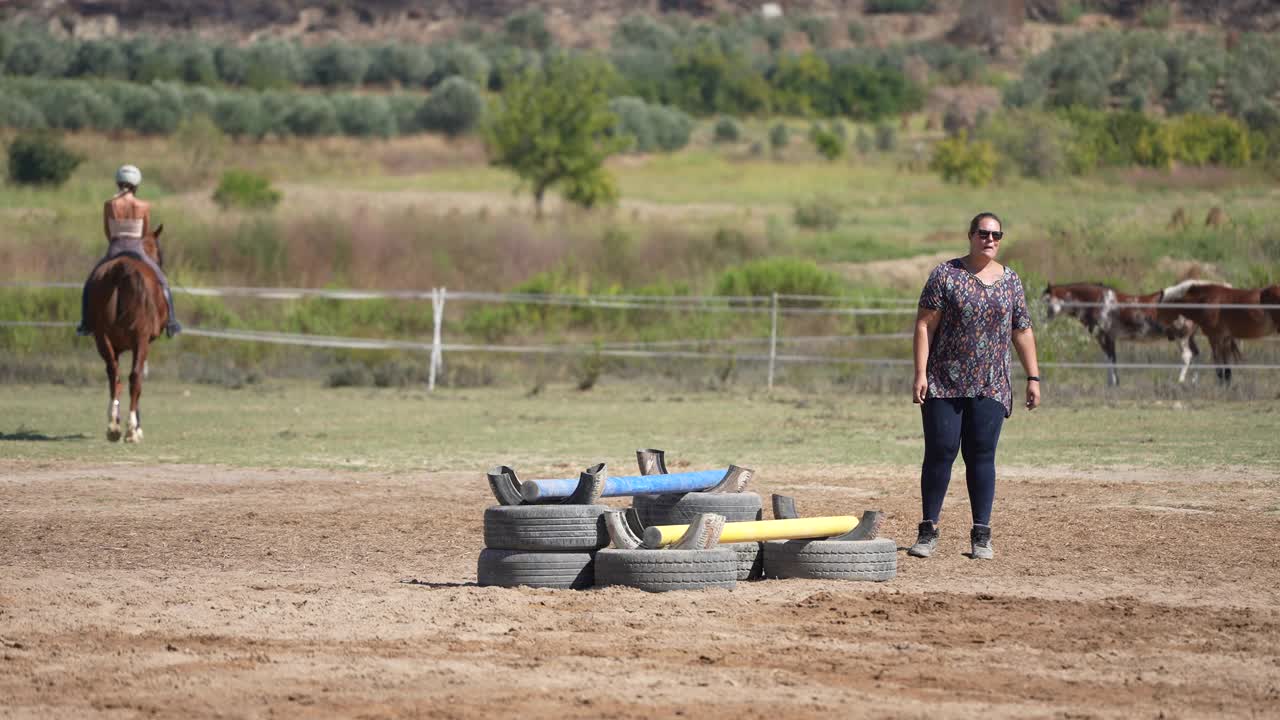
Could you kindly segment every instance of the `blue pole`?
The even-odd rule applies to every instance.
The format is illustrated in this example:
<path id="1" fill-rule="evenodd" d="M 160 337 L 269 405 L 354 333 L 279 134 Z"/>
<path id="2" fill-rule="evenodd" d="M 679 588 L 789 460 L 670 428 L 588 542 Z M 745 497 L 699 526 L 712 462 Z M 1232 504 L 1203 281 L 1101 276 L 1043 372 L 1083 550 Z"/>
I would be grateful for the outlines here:
<path id="1" fill-rule="evenodd" d="M 685 493 L 709 489 L 720 483 L 730 470 L 726 469 L 656 475 L 607 477 L 601 497 L 611 497 L 667 493 Z M 527 502 L 570 497 L 578 486 L 580 479 L 542 479 L 521 482 L 521 494 Z"/>

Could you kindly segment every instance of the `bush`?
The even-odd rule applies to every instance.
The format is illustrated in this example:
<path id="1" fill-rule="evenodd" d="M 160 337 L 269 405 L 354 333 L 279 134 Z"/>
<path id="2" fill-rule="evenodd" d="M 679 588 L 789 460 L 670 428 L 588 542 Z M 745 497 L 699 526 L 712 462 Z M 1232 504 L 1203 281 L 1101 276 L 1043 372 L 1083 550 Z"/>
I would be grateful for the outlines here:
<path id="1" fill-rule="evenodd" d="M 450 136 L 457 136 L 467 133 L 477 126 L 484 113 L 485 101 L 479 89 L 470 81 L 458 76 L 448 78 L 433 90 L 421 107 L 418 117 L 418 124 L 426 130 L 445 133 Z"/>
<path id="2" fill-rule="evenodd" d="M 394 43 L 381 46 L 372 51 L 370 65 L 365 77 L 365 82 L 383 84 L 397 83 L 412 87 L 425 85 L 434 68 L 434 62 L 426 46 Z"/>
<path id="3" fill-rule="evenodd" d="M 770 147 L 776 152 L 780 151 L 786 147 L 790 141 L 790 131 L 787 125 L 780 123 L 776 123 L 770 128 L 769 135 L 769 139 Z"/>
<path id="4" fill-rule="evenodd" d="M 244 93 L 233 93 L 222 96 L 216 101 L 211 115 L 214 121 L 223 132 L 234 137 L 261 137 L 267 130 L 261 101 L 256 95 Z"/>
<path id="5" fill-rule="evenodd" d="M 860 44 L 866 41 L 869 33 L 865 25 L 855 19 L 847 24 L 847 34 L 851 43 Z"/>
<path id="6" fill-rule="evenodd" d="M 855 137 L 855 146 L 859 154 L 865 155 L 872 151 L 875 146 L 875 142 L 870 133 L 867 132 L 865 128 L 859 127 Z"/>
<path id="7" fill-rule="evenodd" d="M 371 63 L 370 55 L 365 48 L 339 42 L 310 48 L 304 53 L 311 83 L 322 86 L 357 86 L 362 83 Z"/>
<path id="8" fill-rule="evenodd" d="M 434 64 L 433 70 L 427 82 L 432 87 L 442 84 L 448 78 L 457 76 L 468 81 L 476 88 L 488 87 L 491 67 L 485 54 L 473 46 L 464 44 L 453 44 L 445 46 L 435 46 L 431 48 Z"/>
<path id="9" fill-rule="evenodd" d="M 310 137 L 335 135 L 339 133 L 340 127 L 334 105 L 327 96 L 310 94 L 288 95 L 287 108 L 282 118 L 283 126 L 288 132 L 298 136 Z"/>
<path id="10" fill-rule="evenodd" d="M 882 152 L 890 152 L 896 149 L 897 141 L 897 136 L 896 129 L 891 125 L 887 123 L 879 123 L 875 129 L 875 140 L 876 148 Z"/>
<path id="11" fill-rule="evenodd" d="M 47 126 L 46 120 L 38 107 L 19 96 L 5 92 L 0 91 L 0 127 L 27 130 L 41 129 Z"/>
<path id="12" fill-rule="evenodd" d="M 43 132 L 19 134 L 8 147 L 8 173 L 11 181 L 18 184 L 45 185 L 57 186 L 63 184 L 82 161 L 82 157 L 64 147 L 56 136 Z"/>
<path id="13" fill-rule="evenodd" d="M 235 208 L 262 210 L 274 208 L 281 200 L 282 194 L 272 187 L 268 179 L 248 171 L 236 170 L 228 170 L 223 175 L 213 195 L 214 202 L 224 209 Z"/>
<path id="14" fill-rule="evenodd" d="M 975 137 L 990 142 L 1005 162 L 1001 167 L 1002 175 L 1016 172 L 1027 177 L 1046 179 L 1056 178 L 1073 171 L 1082 171 L 1084 162 L 1078 161 L 1073 165 L 1069 160 L 1076 142 L 1076 131 L 1066 120 L 1049 113 L 1013 110 L 1003 113 L 998 113 L 983 124 Z"/>
<path id="15" fill-rule="evenodd" d="M 232 45 L 220 45 L 214 52 L 215 63 L 219 78 L 224 82 L 230 85 L 242 85 L 246 83 L 250 62 L 247 51 Z"/>
<path id="16" fill-rule="evenodd" d="M 283 88 L 298 84 L 306 77 L 303 55 L 295 44 L 281 41 L 263 41 L 248 47 L 244 54 L 246 65 L 241 83 L 255 89 Z"/>
<path id="17" fill-rule="evenodd" d="M 74 60 L 74 51 L 71 46 L 58 41 L 42 31 L 29 27 L 20 28 L 9 47 L 3 70 L 8 74 L 24 76 L 63 77 Z"/>
<path id="18" fill-rule="evenodd" d="M 828 160 L 833 161 L 842 157 L 846 149 L 846 144 L 843 138 L 836 132 L 831 129 L 815 124 L 810 131 L 810 138 L 818 153 Z"/>
<path id="19" fill-rule="evenodd" d="M 648 105 L 643 100 L 633 97 L 620 97 L 609 100 L 608 109 L 619 119 L 613 134 L 620 136 L 628 136 L 632 139 L 630 149 L 639 152 L 651 152 L 657 145 L 656 133 L 651 119 Z"/>
<path id="20" fill-rule="evenodd" d="M 737 142 L 741 137 L 741 129 L 738 123 L 732 117 L 721 117 L 715 124 L 713 130 L 713 138 L 715 143 L 728 143 Z"/>
<path id="21" fill-rule="evenodd" d="M 216 84 L 219 79 L 219 73 L 215 53 L 213 49 L 201 42 L 193 41 L 185 47 L 179 56 L 181 80 L 187 83 L 206 85 Z"/>
<path id="22" fill-rule="evenodd" d="M 841 205 L 836 197 L 829 195 L 819 195 L 809 200 L 797 203 L 794 208 L 793 221 L 797 226 L 812 229 L 830 230 L 835 228 L 839 225 L 841 214 Z"/>
<path id="23" fill-rule="evenodd" d="M 333 97 L 333 104 L 341 131 L 347 135 L 361 137 L 389 137 L 395 134 L 397 129 L 394 116 L 387 100 L 380 96 L 359 96 L 346 95 Z"/>
<path id="24" fill-rule="evenodd" d="M 935 147 L 930 164 L 930 168 L 940 173 L 945 182 L 964 183 L 978 187 L 988 185 L 993 178 L 998 157 L 990 142 L 984 141 L 970 141 L 966 132 L 962 131 L 959 135 L 939 142 Z"/>
<path id="25" fill-rule="evenodd" d="M 75 82 L 55 82 L 37 90 L 34 99 L 50 127 L 74 131 L 86 129 L 105 131 L 115 130 L 121 126 L 121 114 L 111 101 L 93 90 L 87 83 Z"/>
<path id="26" fill-rule="evenodd" d="M 1223 116 L 1186 115 L 1168 122 L 1163 130 L 1167 132 L 1174 152 L 1175 159 L 1185 164 L 1198 166 L 1211 165 L 1241 167 L 1251 160 L 1251 151 L 1248 130 L 1236 120 Z"/>
<path id="27" fill-rule="evenodd" d="M 812 261 L 793 258 L 780 257 L 753 261 L 728 270 L 717 281 L 716 294 L 723 296 L 768 296 L 774 293 L 796 295 L 834 296 L 838 294 L 840 280 L 832 273 L 822 269 Z"/>
<path id="28" fill-rule="evenodd" d="M 871 14 L 920 13 L 931 13 L 933 9 L 933 0 L 866 0 L 864 7 L 864 12 Z"/>
<path id="29" fill-rule="evenodd" d="M 654 129 L 655 140 L 659 149 L 668 152 L 673 152 L 684 148 L 689 142 L 695 123 L 694 119 L 688 114 L 677 108 L 660 105 L 649 105 L 650 119 Z"/>
<path id="30" fill-rule="evenodd" d="M 1161 2 L 1163 3 L 1156 3 L 1142 10 L 1140 18 L 1142 24 L 1146 27 L 1156 29 L 1167 29 L 1171 24 L 1173 15 L 1173 11 L 1170 4 Z"/>
<path id="31" fill-rule="evenodd" d="M 541 10 L 532 8 L 511 14 L 505 21 L 504 28 L 507 41 L 511 44 L 522 48 L 536 50 L 546 50 L 552 45 L 552 36 L 546 26 L 545 17 Z"/>
<path id="32" fill-rule="evenodd" d="M 78 77 L 98 77 L 124 80 L 128 79 L 129 73 L 128 61 L 118 42 L 110 40 L 88 40 L 79 45 L 75 53 L 74 59 L 68 69 L 68 75 Z"/>
<path id="33" fill-rule="evenodd" d="M 614 32 L 612 44 L 619 47 L 624 46 L 638 47 L 661 52 L 667 52 L 678 43 L 679 37 L 674 30 L 648 14 L 636 12 L 625 16 L 619 23 Z"/>
<path id="34" fill-rule="evenodd" d="M 420 123 L 419 117 L 424 103 L 424 97 L 420 95 L 395 94 L 387 96 L 387 103 L 395 124 L 397 133 L 404 135 L 417 133 L 424 130 Z"/>

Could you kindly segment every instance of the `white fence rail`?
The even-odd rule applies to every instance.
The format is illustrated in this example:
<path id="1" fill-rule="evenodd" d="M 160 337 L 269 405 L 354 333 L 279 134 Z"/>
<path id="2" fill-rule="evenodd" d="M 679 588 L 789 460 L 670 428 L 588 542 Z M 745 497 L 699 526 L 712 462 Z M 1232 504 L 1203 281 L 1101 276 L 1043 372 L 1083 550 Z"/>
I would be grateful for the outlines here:
<path id="1" fill-rule="evenodd" d="M 913 337 L 909 332 L 854 335 L 782 336 L 779 317 L 809 315 L 846 316 L 914 316 L 916 300 L 911 298 L 837 298 L 805 295 L 731 296 L 556 295 L 449 291 L 441 287 L 428 290 L 373 290 L 231 287 L 173 287 L 175 294 L 283 300 L 321 298 L 345 301 L 389 300 L 432 301 L 433 330 L 431 341 L 346 337 L 281 332 L 188 327 L 183 332 L 192 337 L 321 348 L 360 350 L 398 350 L 429 353 L 428 387 L 434 389 L 446 353 L 483 353 L 533 355 L 596 355 L 621 358 L 727 360 L 767 363 L 767 384 L 773 388 L 777 363 L 883 366 L 910 366 L 910 358 L 874 358 L 782 352 L 779 347 L 874 341 L 904 341 Z M 769 337 L 599 343 L 594 345 L 504 345 L 444 342 L 445 308 L 447 301 L 459 301 L 604 309 L 770 314 Z M 1071 369 L 1182 369 L 1182 363 L 1156 363 L 1042 362 L 1040 367 Z M 73 323 L 26 319 L 0 319 L 0 327 L 25 328 L 71 328 Z M 5 283 L 0 288 L 81 289 L 78 283 Z M 1207 305 L 1168 302 L 1164 308 L 1213 307 L 1243 309 L 1276 309 L 1267 305 Z M 1231 364 L 1234 369 L 1265 370 L 1280 369 L 1280 364 Z M 747 348 L 764 345 L 768 351 L 713 350 L 717 348 Z M 1153 303 L 1120 303 L 1111 307 L 1155 307 Z M 1202 364 L 1196 368 L 1217 369 L 1226 365 Z M 1104 306 L 1100 303 L 1069 303 L 1078 306 Z"/>

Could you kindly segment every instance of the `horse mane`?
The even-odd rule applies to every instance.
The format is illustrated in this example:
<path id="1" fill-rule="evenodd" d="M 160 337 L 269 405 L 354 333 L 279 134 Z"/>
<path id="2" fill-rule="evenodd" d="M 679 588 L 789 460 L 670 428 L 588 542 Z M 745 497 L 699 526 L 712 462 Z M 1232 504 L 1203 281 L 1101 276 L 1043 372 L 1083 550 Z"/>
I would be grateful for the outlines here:
<path id="1" fill-rule="evenodd" d="M 1189 279 L 1181 282 L 1173 286 L 1168 287 L 1163 291 L 1162 302 L 1176 302 L 1184 298 L 1187 293 L 1194 287 L 1217 285 L 1224 287 L 1233 287 L 1229 284 L 1197 279 Z"/>

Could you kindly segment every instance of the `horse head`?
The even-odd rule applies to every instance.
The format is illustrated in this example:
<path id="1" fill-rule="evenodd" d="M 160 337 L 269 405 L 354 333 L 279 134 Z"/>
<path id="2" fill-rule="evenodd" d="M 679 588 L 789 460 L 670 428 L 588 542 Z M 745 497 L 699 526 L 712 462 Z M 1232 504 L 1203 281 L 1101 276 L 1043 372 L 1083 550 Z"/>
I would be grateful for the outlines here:
<path id="1" fill-rule="evenodd" d="M 164 257 L 162 247 L 160 243 L 160 236 L 164 229 L 164 225 L 160 224 L 143 239 L 144 251 L 155 259 L 157 265 L 163 269 L 164 265 Z"/>
<path id="2" fill-rule="evenodd" d="M 1047 318 L 1051 320 L 1063 310 L 1063 300 L 1069 298 L 1069 291 L 1064 292 L 1061 286 L 1055 287 L 1052 283 L 1048 283 L 1041 297 L 1043 303 L 1046 308 L 1046 312 Z"/>

